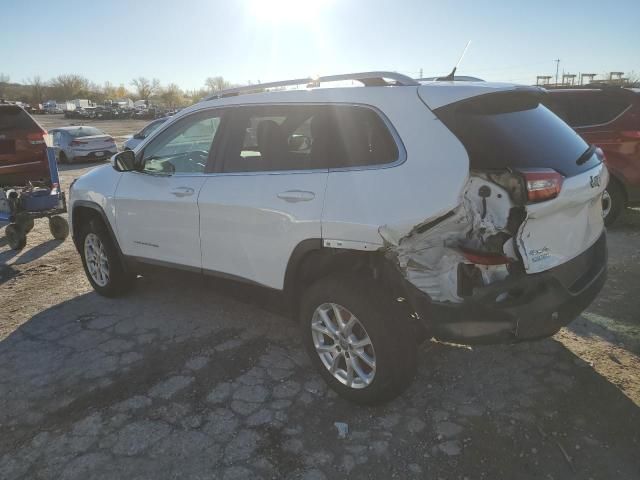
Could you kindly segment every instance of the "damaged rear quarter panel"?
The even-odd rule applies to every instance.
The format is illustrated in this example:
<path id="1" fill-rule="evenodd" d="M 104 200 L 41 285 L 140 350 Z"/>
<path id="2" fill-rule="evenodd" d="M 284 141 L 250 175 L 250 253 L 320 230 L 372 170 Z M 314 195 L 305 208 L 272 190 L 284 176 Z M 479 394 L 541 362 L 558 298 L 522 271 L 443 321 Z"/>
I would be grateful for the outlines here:
<path id="1" fill-rule="evenodd" d="M 506 190 L 480 176 L 472 175 L 468 180 L 461 196 L 460 203 L 447 217 L 435 225 L 430 225 L 426 222 L 416 225 L 408 232 L 399 232 L 389 225 L 381 226 L 380 233 L 387 243 L 388 256 L 395 261 L 405 278 L 435 301 L 459 303 L 465 300 L 458 295 L 458 264 L 467 262 L 459 249 L 462 247 L 480 251 L 489 249 L 488 240 L 499 233 L 508 233 L 507 228 L 510 212 L 513 204 Z M 506 277 L 508 273 L 504 265 L 478 267 L 485 285 Z M 511 238 L 506 241 L 509 247 L 498 253 L 515 256 Z"/>

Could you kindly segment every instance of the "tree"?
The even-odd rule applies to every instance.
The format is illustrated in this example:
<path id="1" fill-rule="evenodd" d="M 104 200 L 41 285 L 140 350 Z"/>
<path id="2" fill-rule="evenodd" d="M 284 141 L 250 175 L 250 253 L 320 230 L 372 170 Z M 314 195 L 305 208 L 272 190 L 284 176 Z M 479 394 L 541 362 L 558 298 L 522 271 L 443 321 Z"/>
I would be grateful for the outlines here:
<path id="1" fill-rule="evenodd" d="M 87 97 L 89 93 L 89 81 L 85 78 L 79 75 L 73 74 L 64 74 L 56 77 L 50 81 L 51 90 L 54 97 L 59 100 L 71 100 L 71 99 Z"/>
<path id="2" fill-rule="evenodd" d="M 221 76 L 216 76 L 214 77 L 208 77 L 205 81 L 205 85 L 211 94 L 212 93 L 218 92 L 228 88 L 232 85 Z"/>
<path id="3" fill-rule="evenodd" d="M 162 91 L 160 96 L 163 101 L 169 108 L 173 108 L 180 105 L 184 103 L 184 94 L 180 89 L 174 82 L 165 87 Z"/>
<path id="4" fill-rule="evenodd" d="M 125 87 L 124 88 L 124 84 L 120 84 L 120 85 L 116 90 L 116 95 L 118 99 L 122 99 L 127 97 L 128 95 L 128 93 Z"/>
<path id="5" fill-rule="evenodd" d="M 135 87 L 137 95 L 140 99 L 147 100 L 152 96 L 156 94 L 160 91 L 160 84 L 159 80 L 154 78 L 151 81 L 144 77 L 139 77 L 132 80 L 131 84 Z"/>
<path id="6" fill-rule="evenodd" d="M 30 91 L 30 99 L 29 101 L 33 104 L 39 104 L 43 103 L 44 99 L 44 83 L 39 75 L 37 75 L 32 78 L 26 80 L 26 84 L 30 84 L 31 93 Z"/>
<path id="7" fill-rule="evenodd" d="M 9 83 L 10 79 L 9 75 L 5 75 L 4 73 L 0 72 L 0 98 L 2 98 L 6 89 L 8 83 Z"/>
<path id="8" fill-rule="evenodd" d="M 104 95 L 106 100 L 107 99 L 115 99 L 117 96 L 117 88 L 114 86 L 108 81 L 107 80 L 102 88 L 102 92 Z"/>

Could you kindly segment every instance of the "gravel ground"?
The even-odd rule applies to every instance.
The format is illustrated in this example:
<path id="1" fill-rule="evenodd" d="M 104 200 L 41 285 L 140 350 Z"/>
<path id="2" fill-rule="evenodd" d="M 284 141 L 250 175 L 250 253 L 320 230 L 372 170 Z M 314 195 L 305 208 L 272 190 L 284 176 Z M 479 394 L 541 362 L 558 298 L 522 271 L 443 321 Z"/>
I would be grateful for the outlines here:
<path id="1" fill-rule="evenodd" d="M 52 241 L 45 220 L 38 220 L 23 252 L 12 252 L 0 232 L 0 479 L 306 478 L 555 479 L 640 479 L 640 281 L 640 211 L 630 210 L 609 235 L 610 277 L 600 297 L 579 319 L 551 339 L 519 345 L 466 348 L 428 342 L 421 347 L 419 375 L 405 395 L 384 406 L 365 408 L 352 405 L 333 394 L 313 371 L 299 343 L 296 324 L 281 315 L 279 304 L 262 290 L 180 273 L 138 279 L 133 294 L 115 301 L 102 298 L 92 292 L 71 241 Z M 65 166 L 62 176 L 64 186 L 92 165 Z M 121 125 L 107 128 L 108 122 L 98 122 L 112 135 L 129 133 Z"/>

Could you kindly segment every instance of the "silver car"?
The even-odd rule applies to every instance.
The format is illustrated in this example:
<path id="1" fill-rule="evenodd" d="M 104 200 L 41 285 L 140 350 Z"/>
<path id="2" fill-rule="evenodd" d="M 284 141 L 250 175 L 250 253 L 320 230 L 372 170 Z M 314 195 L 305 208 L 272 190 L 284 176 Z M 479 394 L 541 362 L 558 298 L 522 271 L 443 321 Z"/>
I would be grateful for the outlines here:
<path id="1" fill-rule="evenodd" d="M 94 127 L 88 126 L 72 126 L 70 127 L 63 127 L 50 130 L 49 132 L 52 137 L 57 159 L 61 163 L 68 163 L 82 161 L 100 160 L 109 158 L 118 151 L 117 146 L 113 138 L 109 135 Z"/>
<path id="2" fill-rule="evenodd" d="M 152 121 L 143 128 L 143 129 L 136 133 L 125 141 L 123 145 L 123 150 L 133 150 L 146 138 L 169 119 L 170 117 L 163 117 Z"/>

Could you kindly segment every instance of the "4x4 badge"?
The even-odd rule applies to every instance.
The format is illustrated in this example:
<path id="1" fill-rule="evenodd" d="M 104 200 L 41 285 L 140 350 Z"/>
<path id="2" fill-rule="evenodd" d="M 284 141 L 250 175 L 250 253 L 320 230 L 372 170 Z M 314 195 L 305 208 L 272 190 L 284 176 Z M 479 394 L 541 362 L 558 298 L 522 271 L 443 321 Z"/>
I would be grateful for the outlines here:
<path id="1" fill-rule="evenodd" d="M 590 184 L 592 188 L 595 188 L 600 186 L 601 182 L 601 177 L 600 175 L 590 176 Z"/>

